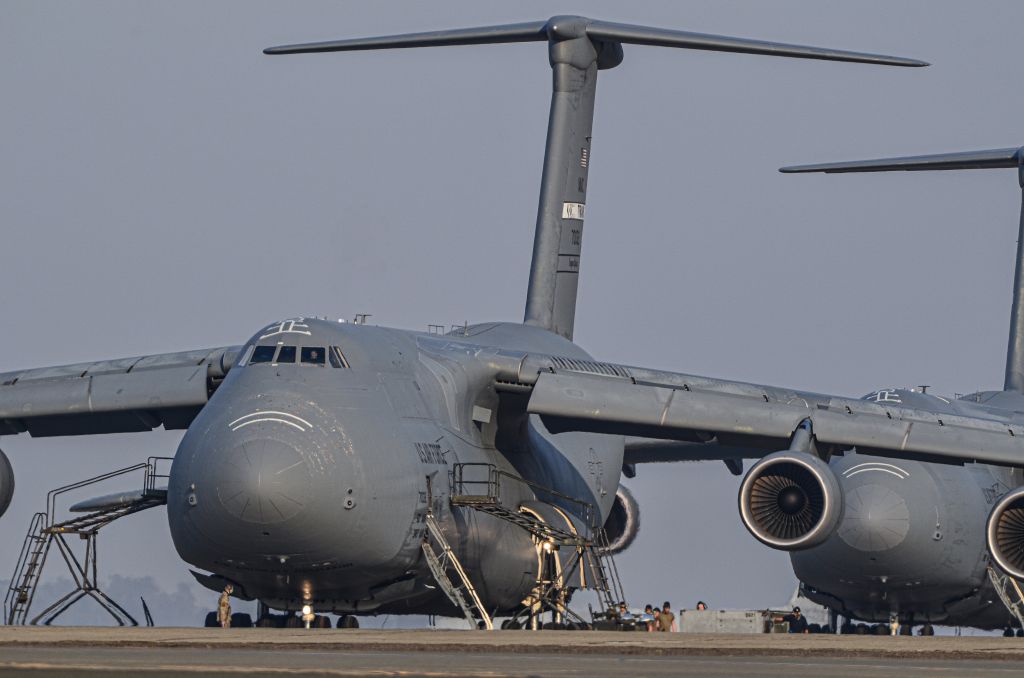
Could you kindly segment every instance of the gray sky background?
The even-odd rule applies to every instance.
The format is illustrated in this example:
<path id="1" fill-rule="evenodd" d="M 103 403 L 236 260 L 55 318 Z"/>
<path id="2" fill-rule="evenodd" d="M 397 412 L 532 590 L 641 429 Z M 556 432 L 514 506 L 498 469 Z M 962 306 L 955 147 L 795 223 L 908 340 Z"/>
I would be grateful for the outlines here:
<path id="1" fill-rule="evenodd" d="M 905 69 L 627 46 L 625 63 L 600 75 L 576 340 L 601 359 L 850 395 L 885 386 L 928 384 L 944 394 L 1001 386 L 1019 197 L 1012 171 L 844 176 L 782 176 L 775 169 L 784 164 L 1019 145 L 1024 101 L 1017 45 L 1024 7 L 1020 2 L 577 2 L 42 2 L 7 0 L 0 5 L 0 307 L 5 317 L 0 371 L 237 343 L 273 319 L 301 314 L 343 317 L 366 311 L 381 325 L 420 329 L 431 323 L 522 319 L 550 90 L 546 51 L 541 44 L 282 57 L 263 57 L 262 47 L 283 43 L 540 19 L 561 12 L 673 28 L 903 55 L 932 61 L 929 69 Z M 760 546 L 741 526 L 734 499 L 739 482 L 719 463 L 643 467 L 631 483 L 643 512 L 642 536 L 619 562 L 631 600 L 691 607 L 699 597 L 715 607 L 758 607 L 786 601 L 795 585 L 787 556 Z M 8 577 L 28 521 L 50 488 L 156 455 L 172 455 L 181 434 L 163 432 L 88 438 L 2 440 L 17 472 L 17 494 L 0 527 L 0 579 Z M 107 528 L 100 564 L 105 573 L 156 577 L 169 593 L 191 578 L 172 547 L 162 510 Z"/>

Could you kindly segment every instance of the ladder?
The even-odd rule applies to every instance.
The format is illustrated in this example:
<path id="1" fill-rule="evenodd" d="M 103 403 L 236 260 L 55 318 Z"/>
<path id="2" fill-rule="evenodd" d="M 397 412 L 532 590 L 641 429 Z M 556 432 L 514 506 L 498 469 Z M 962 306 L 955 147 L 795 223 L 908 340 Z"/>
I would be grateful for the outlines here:
<path id="1" fill-rule="evenodd" d="M 987 569 L 989 577 L 1006 608 L 1017 621 L 1021 628 L 1024 628 L 1024 592 L 1015 579 L 998 571 L 990 565 Z"/>
<path id="2" fill-rule="evenodd" d="M 422 543 L 423 552 L 434 579 L 452 602 L 461 609 L 473 631 L 478 628 L 476 618 L 479 617 L 487 630 L 493 630 L 493 621 L 483 605 L 463 566 L 456 556 L 431 511 L 428 507 L 425 518 L 428 533 L 441 549 L 440 558 L 431 545 L 429 538 L 425 537 Z M 454 569 L 461 584 L 456 586 L 448 576 L 446 571 L 449 565 Z"/>
<path id="3" fill-rule="evenodd" d="M 616 609 L 619 604 L 625 601 L 624 593 L 617 567 L 613 558 L 608 548 L 609 544 L 605 530 L 601 528 L 597 535 L 597 543 L 590 543 L 587 548 L 587 558 L 594 584 L 590 587 L 596 590 L 603 603 L 606 610 Z"/>
<path id="4" fill-rule="evenodd" d="M 4 622 L 9 625 L 24 624 L 35 590 L 35 583 L 37 582 L 48 552 L 51 541 L 49 535 L 45 532 L 46 522 L 46 514 L 41 512 L 33 515 L 17 562 L 14 576 L 11 581 L 4 603 L 6 613 Z"/>
<path id="5" fill-rule="evenodd" d="M 32 619 L 29 623 L 49 625 L 61 614 L 83 597 L 91 597 L 121 625 L 139 625 L 134 618 L 99 589 L 97 580 L 96 541 L 99 529 L 119 518 L 166 504 L 167 490 L 156 486 L 156 478 L 167 478 L 166 474 L 157 474 L 157 463 L 172 461 L 163 457 L 150 457 L 148 461 L 52 490 L 47 496 L 47 510 L 33 515 L 4 600 L 4 620 L 9 625 L 25 625 L 51 545 L 56 545 L 75 583 L 75 588 Z M 132 500 L 61 521 L 57 521 L 57 500 L 66 493 L 139 470 L 144 471 L 143 490 Z M 80 559 L 66 539 L 67 535 L 78 535 L 85 544 L 84 557 Z"/>

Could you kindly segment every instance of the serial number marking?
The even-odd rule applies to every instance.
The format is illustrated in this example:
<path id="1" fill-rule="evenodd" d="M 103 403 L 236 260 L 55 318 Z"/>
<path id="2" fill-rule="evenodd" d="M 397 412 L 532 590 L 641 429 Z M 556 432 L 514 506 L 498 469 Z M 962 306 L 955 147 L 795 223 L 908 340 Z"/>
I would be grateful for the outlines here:
<path id="1" fill-rule="evenodd" d="M 445 457 L 446 453 L 438 443 L 424 443 L 416 442 L 415 447 L 422 463 L 447 465 L 448 463 Z"/>

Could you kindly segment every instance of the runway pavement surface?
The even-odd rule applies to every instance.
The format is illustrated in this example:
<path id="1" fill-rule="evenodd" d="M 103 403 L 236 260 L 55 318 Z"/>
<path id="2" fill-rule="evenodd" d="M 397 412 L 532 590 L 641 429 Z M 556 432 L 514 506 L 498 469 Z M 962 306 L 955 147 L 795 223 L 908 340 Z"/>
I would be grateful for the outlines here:
<path id="1" fill-rule="evenodd" d="M 167 677 L 242 673 L 252 676 L 631 676 L 759 676 L 826 675 L 830 678 L 890 676 L 1024 676 L 1024 639 L 989 637 L 916 637 L 650 634 L 642 633 L 525 631 L 485 632 L 417 630 L 183 629 L 52 628 L 0 627 L 0 677 L 21 675 L 39 678 L 74 675 Z"/>

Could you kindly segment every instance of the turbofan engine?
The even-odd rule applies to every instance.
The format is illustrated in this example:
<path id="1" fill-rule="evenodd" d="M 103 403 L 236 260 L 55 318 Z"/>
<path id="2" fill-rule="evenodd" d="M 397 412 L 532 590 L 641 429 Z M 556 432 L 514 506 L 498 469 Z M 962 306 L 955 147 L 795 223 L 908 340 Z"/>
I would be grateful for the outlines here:
<path id="1" fill-rule="evenodd" d="M 1024 578 L 1024 486 L 1007 493 L 995 503 L 990 513 L 987 524 L 987 543 L 989 551 L 996 563 L 1008 574 L 1019 579 Z"/>
<path id="2" fill-rule="evenodd" d="M 758 540 L 771 547 L 783 550 L 801 550 L 821 544 L 834 532 L 840 522 L 843 504 L 841 489 L 835 476 L 826 463 L 813 454 L 789 451 L 780 451 L 764 457 L 750 469 L 743 481 L 739 494 L 739 506 L 741 517 L 746 527 Z"/>
<path id="3" fill-rule="evenodd" d="M 630 546 L 638 534 L 640 526 L 640 518 L 639 507 L 631 492 L 623 486 L 619 485 L 609 516 L 605 523 L 605 529 L 609 542 L 608 550 L 613 554 L 618 554 Z"/>
<path id="4" fill-rule="evenodd" d="M 9 460 L 2 450 L 0 450 L 0 516 L 2 516 L 8 507 L 12 499 L 14 490 L 14 476 L 12 467 Z"/>

